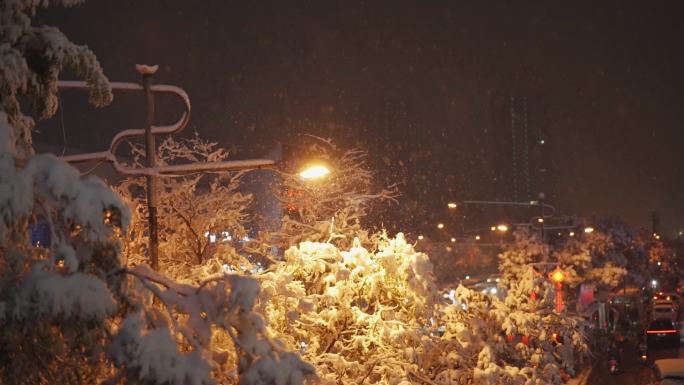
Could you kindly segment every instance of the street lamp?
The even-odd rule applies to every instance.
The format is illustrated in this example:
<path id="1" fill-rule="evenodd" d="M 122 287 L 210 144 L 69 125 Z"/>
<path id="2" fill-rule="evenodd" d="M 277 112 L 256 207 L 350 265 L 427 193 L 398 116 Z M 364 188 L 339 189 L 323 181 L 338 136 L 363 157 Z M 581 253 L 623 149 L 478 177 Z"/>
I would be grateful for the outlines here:
<path id="1" fill-rule="evenodd" d="M 585 227 L 584 230 L 585 233 L 592 233 L 594 230 L 594 228 L 592 227 Z"/>
<path id="2" fill-rule="evenodd" d="M 496 229 L 501 232 L 507 232 L 509 228 L 508 227 L 507 225 L 503 224 L 498 224 L 500 225 L 496 226 Z"/>
<path id="3" fill-rule="evenodd" d="M 320 164 L 315 164 L 307 167 L 300 172 L 299 175 L 302 179 L 311 180 L 320 179 L 330 174 L 330 169 L 324 165 Z"/>
<path id="4" fill-rule="evenodd" d="M 451 202 L 450 201 L 447 205 L 449 209 L 456 209 L 458 207 L 457 203 Z"/>
<path id="5" fill-rule="evenodd" d="M 555 283 L 556 291 L 556 310 L 559 314 L 561 312 L 563 304 L 562 291 L 562 283 L 565 277 L 563 272 L 558 265 L 550 274 L 549 272 L 549 278 Z"/>

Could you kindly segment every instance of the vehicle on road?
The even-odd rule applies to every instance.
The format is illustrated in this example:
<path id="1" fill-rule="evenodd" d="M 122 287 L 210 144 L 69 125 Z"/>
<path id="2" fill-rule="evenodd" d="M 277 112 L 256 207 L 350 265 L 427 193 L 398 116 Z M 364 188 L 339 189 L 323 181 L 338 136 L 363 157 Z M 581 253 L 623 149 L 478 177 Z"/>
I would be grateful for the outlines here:
<path id="1" fill-rule="evenodd" d="M 651 319 L 654 320 L 664 318 L 668 318 L 674 321 L 677 320 L 677 310 L 673 307 L 669 305 L 656 305 L 652 308 Z"/>
<path id="2" fill-rule="evenodd" d="M 684 385 L 684 359 L 678 358 L 676 359 L 670 359 L 656 360 L 654 363 L 650 378 L 648 384 L 651 385 Z"/>
<path id="3" fill-rule="evenodd" d="M 680 331 L 678 323 L 670 318 L 658 318 L 650 323 L 646 333 L 647 344 L 649 348 L 660 347 L 679 347 L 680 343 Z"/>

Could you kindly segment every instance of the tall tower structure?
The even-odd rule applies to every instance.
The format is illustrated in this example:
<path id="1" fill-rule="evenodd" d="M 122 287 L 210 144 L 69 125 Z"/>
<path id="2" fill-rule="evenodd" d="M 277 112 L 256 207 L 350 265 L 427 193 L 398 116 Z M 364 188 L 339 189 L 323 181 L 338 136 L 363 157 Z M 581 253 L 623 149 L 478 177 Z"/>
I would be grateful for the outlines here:
<path id="1" fill-rule="evenodd" d="M 532 98 L 524 94 L 511 93 L 508 97 L 507 104 L 507 121 L 502 125 L 501 130 L 506 133 L 503 137 L 501 152 L 507 156 L 501 157 L 504 162 L 502 166 L 505 171 L 506 179 L 506 197 L 514 201 L 522 201 L 535 200 L 540 192 L 545 192 L 547 197 L 553 198 L 552 164 L 550 143 L 544 128 L 545 123 L 540 112 L 539 103 L 534 103 Z"/>

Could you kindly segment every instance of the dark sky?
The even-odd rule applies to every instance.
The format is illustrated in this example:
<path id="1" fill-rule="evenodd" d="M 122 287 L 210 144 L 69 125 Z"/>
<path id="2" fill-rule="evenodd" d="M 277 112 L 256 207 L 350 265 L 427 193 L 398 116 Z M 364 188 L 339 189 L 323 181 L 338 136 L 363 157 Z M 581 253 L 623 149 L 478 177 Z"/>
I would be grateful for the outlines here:
<path id="1" fill-rule="evenodd" d="M 175 0 L 121 1 L 90 0 L 84 5 L 68 9 L 52 8 L 39 14 L 39 21 L 59 27 L 75 42 L 87 45 L 96 53 L 110 80 L 138 81 L 135 63 L 160 64 L 157 82 L 179 85 L 189 92 L 193 105 L 192 129 L 237 151 L 236 158 L 266 153 L 277 141 L 292 141 L 297 134 L 309 133 L 331 138 L 343 147 L 360 146 L 369 150 L 382 182 L 402 182 L 401 214 L 405 226 L 426 226 L 446 215 L 444 204 L 451 199 L 504 199 L 510 197 L 498 177 L 506 173 L 501 144 L 493 138 L 505 136 L 506 99 L 511 95 L 527 96 L 531 127 L 547 141 L 549 181 L 543 189 L 562 213 L 590 218 L 616 214 L 636 225 L 649 225 L 651 211 L 657 211 L 669 232 L 684 229 L 683 171 L 684 63 L 681 40 L 684 35 L 684 4 L 680 1 L 640 2 L 624 1 L 574 2 L 561 6 L 544 2 L 387 1 L 383 2 L 329 1 L 184 1 Z M 141 126 L 139 99 L 121 97 L 103 113 L 86 112 L 82 99 L 62 94 L 68 145 L 96 149 L 104 148 L 115 130 Z M 41 126 L 41 139 L 61 143 L 62 135 L 54 121 Z M 167 122 L 176 118 L 170 105 L 161 103 L 160 117 Z"/>

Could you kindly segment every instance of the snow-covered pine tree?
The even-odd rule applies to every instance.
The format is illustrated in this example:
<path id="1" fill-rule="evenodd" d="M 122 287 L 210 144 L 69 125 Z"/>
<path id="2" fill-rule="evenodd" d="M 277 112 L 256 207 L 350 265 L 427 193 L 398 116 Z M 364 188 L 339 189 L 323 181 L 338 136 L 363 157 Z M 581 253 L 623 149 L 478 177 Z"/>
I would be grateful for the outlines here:
<path id="1" fill-rule="evenodd" d="M 247 219 L 246 211 L 252 196 L 239 192 L 240 172 L 220 172 L 158 178 L 158 196 L 159 267 L 161 272 L 184 282 L 196 282 L 209 275 L 226 271 L 240 272 L 249 271 L 254 263 L 239 255 L 235 247 L 246 236 L 245 223 Z M 129 265 L 147 263 L 148 257 L 146 182 L 143 177 L 124 179 L 117 189 L 132 207 L 133 219 L 125 250 Z M 209 162 L 222 161 L 228 158 L 228 152 L 214 143 L 203 140 L 196 134 L 193 138 L 176 140 L 170 137 L 160 143 L 157 150 L 159 164 L 173 164 L 179 162 Z M 135 166 L 140 167 L 144 165 L 145 154 L 142 146 L 132 145 Z"/>
<path id="2" fill-rule="evenodd" d="M 131 214 L 118 196 L 96 177 L 82 178 L 76 169 L 50 155 L 32 155 L 30 120 L 22 115 L 19 101 L 24 97 L 31 101 L 38 117 L 49 117 L 56 108 L 56 80 L 63 66 L 70 66 L 91 84 L 91 100 L 100 105 L 111 98 L 107 83 L 92 53 L 71 43 L 56 28 L 31 26 L 31 18 L 37 6 L 50 3 L 27 0 L 7 0 L 0 3 L 0 171 L 0 382 L 9 385 L 19 384 L 86 383 L 187 384 L 198 385 L 213 384 L 215 379 L 243 385 L 301 384 L 315 369 L 270 338 L 263 320 L 253 309 L 259 290 L 258 281 L 243 276 L 222 274 L 209 277 L 196 286 L 180 284 L 144 266 L 126 268 L 120 258 L 120 236 L 127 231 Z M 50 244 L 35 248 L 28 240 L 28 223 L 37 218 L 47 221 L 50 229 Z M 224 330 L 232 344 L 212 345 L 215 330 Z M 158 305 L 151 305 L 150 296 L 156 297 Z M 76 2 L 63 0 L 59 4 L 70 5 Z"/>
<path id="3" fill-rule="evenodd" d="M 57 83 L 60 72 L 64 69 L 68 69 L 87 81 L 90 88 L 89 101 L 96 106 L 103 106 L 112 101 L 111 88 L 94 53 L 85 46 L 76 45 L 67 39 L 57 28 L 46 26 L 34 26 L 31 19 L 38 7 L 45 7 L 51 4 L 70 6 L 84 2 L 80 0 L 37 1 L 29 0 L 4 0 L 0 5 L 0 110 L 4 110 L 13 129 L 13 137 L 17 156 L 25 161 L 31 153 L 31 130 L 34 125 L 33 119 L 24 115 L 19 104 L 19 97 L 24 97 L 32 104 L 34 115 L 40 119 L 51 117 L 58 109 Z"/>

